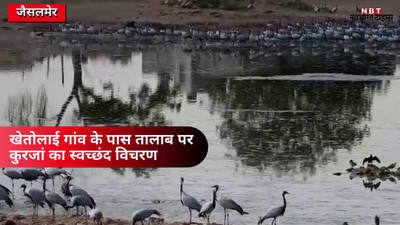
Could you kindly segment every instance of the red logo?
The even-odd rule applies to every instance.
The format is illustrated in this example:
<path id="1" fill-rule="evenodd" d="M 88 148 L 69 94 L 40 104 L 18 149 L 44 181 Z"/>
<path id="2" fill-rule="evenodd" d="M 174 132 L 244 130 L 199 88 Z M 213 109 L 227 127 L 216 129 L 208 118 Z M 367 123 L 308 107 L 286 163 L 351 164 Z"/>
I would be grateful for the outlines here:
<path id="1" fill-rule="evenodd" d="M 66 4 L 8 4 L 8 21 L 11 22 L 66 22 Z"/>
<path id="2" fill-rule="evenodd" d="M 361 15 L 378 15 L 382 14 L 382 8 L 374 8 L 368 7 L 364 7 L 360 9 L 361 13 Z"/>

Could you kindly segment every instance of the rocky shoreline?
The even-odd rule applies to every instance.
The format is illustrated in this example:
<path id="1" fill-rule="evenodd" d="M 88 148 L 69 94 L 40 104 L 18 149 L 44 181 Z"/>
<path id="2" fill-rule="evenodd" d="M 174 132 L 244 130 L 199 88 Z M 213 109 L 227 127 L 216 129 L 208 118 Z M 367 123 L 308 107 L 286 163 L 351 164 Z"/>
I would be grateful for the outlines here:
<path id="1" fill-rule="evenodd" d="M 45 215 L 37 217 L 32 218 L 32 216 L 20 215 L 0 215 L 0 225 L 26 225 L 30 224 L 51 225 L 91 225 L 96 223 L 93 220 L 87 216 L 63 215 L 57 215 L 53 217 L 49 215 Z M 182 222 L 176 222 L 168 223 L 164 222 L 164 219 L 152 217 L 145 222 L 146 225 L 182 225 L 186 224 Z M 102 219 L 102 225 L 131 225 L 132 222 L 127 220 L 107 218 L 107 217 Z M 216 223 L 211 225 L 217 225 Z"/>

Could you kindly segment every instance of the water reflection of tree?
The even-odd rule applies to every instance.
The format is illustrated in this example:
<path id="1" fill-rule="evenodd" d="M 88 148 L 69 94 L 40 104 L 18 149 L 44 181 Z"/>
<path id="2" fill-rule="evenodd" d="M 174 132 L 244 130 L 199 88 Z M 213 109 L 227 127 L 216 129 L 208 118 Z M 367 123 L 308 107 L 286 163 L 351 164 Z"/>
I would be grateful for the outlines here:
<path id="1" fill-rule="evenodd" d="M 137 92 L 130 87 L 129 102 L 125 102 L 115 97 L 112 83 L 103 85 L 103 88 L 111 91 L 111 97 L 104 97 L 95 93 L 93 89 L 85 86 L 82 81 L 82 56 L 80 50 L 76 49 L 72 53 L 72 57 L 74 69 L 74 78 L 73 87 L 71 93 L 62 106 L 57 118 L 56 126 L 59 126 L 66 111 L 72 100 L 76 99 L 79 108 L 76 112 L 78 119 L 83 120 L 85 125 L 98 124 L 148 125 L 165 125 L 166 121 L 161 109 L 165 105 L 170 105 L 176 95 L 177 89 L 170 89 L 169 82 L 170 78 L 166 75 L 160 78 L 160 82 L 154 93 L 147 84 L 143 84 Z M 151 172 L 156 169 L 148 168 L 128 168 L 138 177 L 149 177 Z M 122 175 L 126 172 L 127 168 L 112 168 L 113 171 Z"/>
<path id="2" fill-rule="evenodd" d="M 236 50 L 223 52 L 219 51 L 196 52 L 192 53 L 193 70 L 193 74 L 214 74 L 222 75 L 226 74 L 231 76 L 240 75 L 264 76 L 269 75 L 297 75 L 305 73 L 339 73 L 361 75 L 393 75 L 396 67 L 396 55 L 384 53 L 377 54 L 367 53 L 363 46 L 343 46 L 339 45 L 335 47 L 328 43 L 317 48 L 309 46 L 295 46 L 288 48 L 281 48 L 271 52 L 270 50 L 251 51 L 245 50 L 236 51 Z"/>
<path id="3" fill-rule="evenodd" d="M 329 83 L 308 84 L 296 82 L 276 81 L 214 81 L 209 86 L 209 92 L 214 110 L 218 107 L 223 112 L 224 120 L 218 128 L 220 136 L 230 140 L 239 157 L 241 157 L 246 165 L 262 168 L 267 167 L 280 171 L 299 173 L 310 175 L 315 173 L 317 166 L 336 159 L 336 150 L 341 149 L 349 150 L 369 134 L 369 129 L 363 121 L 371 119 L 370 113 L 373 91 L 380 86 L 373 83 L 369 84 Z"/>
<path id="4" fill-rule="evenodd" d="M 42 86 L 38 89 L 36 100 L 34 100 L 29 92 L 26 92 L 16 96 L 12 96 L 8 98 L 8 102 L 7 113 L 8 120 L 11 126 L 41 126 L 45 125 L 47 110 L 48 98 L 44 87 Z"/>
<path id="5" fill-rule="evenodd" d="M 153 172 L 157 168 L 109 168 L 114 172 L 117 174 L 122 176 L 125 175 L 126 172 L 129 171 L 135 174 L 136 177 L 140 177 L 149 178 L 152 171 Z"/>
<path id="6" fill-rule="evenodd" d="M 137 125 L 161 125 L 166 124 L 165 118 L 161 111 L 161 107 L 168 104 L 175 90 L 171 90 L 168 83 L 169 79 L 164 77 L 154 92 L 149 88 L 147 84 L 143 84 L 137 92 L 132 88 L 130 89 L 129 102 L 125 102 L 114 96 L 112 84 L 107 85 L 103 88 L 111 89 L 111 97 L 105 97 L 96 94 L 93 89 L 85 86 L 82 81 L 82 63 L 80 50 L 74 50 L 72 56 L 74 71 L 74 78 L 73 87 L 70 95 L 61 108 L 56 125 L 60 124 L 68 106 L 74 98 L 79 106 L 76 114 L 78 118 L 83 120 L 85 124 L 114 124 Z"/>

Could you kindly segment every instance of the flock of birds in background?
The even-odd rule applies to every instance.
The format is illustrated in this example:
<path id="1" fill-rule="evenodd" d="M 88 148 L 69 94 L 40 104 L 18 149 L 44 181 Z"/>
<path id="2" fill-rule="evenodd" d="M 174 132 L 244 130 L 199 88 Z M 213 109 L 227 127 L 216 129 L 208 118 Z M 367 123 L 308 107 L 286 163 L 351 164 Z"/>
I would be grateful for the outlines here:
<path id="1" fill-rule="evenodd" d="M 324 22 L 320 22 L 309 24 L 295 23 L 284 25 L 280 23 L 272 24 L 267 24 L 264 30 L 240 30 L 236 28 L 230 30 L 221 30 L 217 27 L 210 29 L 201 29 L 193 25 L 181 26 L 158 24 L 139 24 L 132 20 L 124 25 L 67 23 L 52 28 L 52 30 L 66 34 L 77 34 L 83 37 L 87 37 L 102 41 L 105 40 L 130 40 L 135 41 L 144 39 L 147 40 L 161 36 L 165 37 L 165 42 L 176 42 L 178 37 L 202 41 L 213 41 L 230 43 L 234 46 L 241 46 L 247 44 L 256 44 L 260 47 L 277 47 L 289 41 L 307 42 L 329 40 L 355 40 L 365 42 L 400 42 L 400 29 L 398 25 L 400 21 L 386 24 L 366 24 L 359 21 L 349 21 L 342 23 Z M 356 5 L 355 10 L 358 16 L 362 10 Z M 333 13 L 336 13 L 338 9 L 337 6 L 329 10 Z M 314 6 L 314 11 L 319 13 L 320 7 Z M 43 36 L 43 32 L 39 33 Z"/>
<path id="2" fill-rule="evenodd" d="M 30 189 L 24 183 L 20 186 L 24 195 L 33 206 L 33 217 L 38 216 L 39 212 L 39 206 L 44 208 L 46 203 L 52 211 L 53 218 L 55 217 L 55 205 L 62 206 L 67 213 L 70 208 L 76 208 L 76 215 L 80 215 L 79 207 L 84 207 L 84 215 L 88 215 L 92 218 L 94 223 L 102 225 L 103 213 L 97 209 L 95 201 L 87 191 L 70 183 L 73 178 L 69 172 L 61 168 L 29 169 L 29 168 L 19 171 L 15 169 L 8 169 L 2 168 L 3 174 L 11 179 L 13 192 L 14 192 L 14 180 L 22 179 L 31 183 Z M 192 210 L 197 211 L 199 217 L 203 218 L 210 224 L 210 216 L 216 207 L 217 201 L 224 210 L 224 225 L 229 223 L 229 210 L 237 211 L 240 215 L 250 214 L 242 209 L 242 207 L 231 198 L 223 197 L 217 199 L 217 193 L 220 187 L 219 185 L 212 186 L 212 200 L 201 205 L 198 200 L 183 190 L 184 178 L 180 178 L 180 203 L 189 210 L 189 224 L 192 224 Z M 272 219 L 271 225 L 277 224 L 277 218 L 285 214 L 287 204 L 286 199 L 287 191 L 282 191 L 283 205 L 269 210 L 264 216 L 259 218 L 258 225 L 261 225 L 266 219 Z M 161 217 L 161 213 L 155 209 L 140 209 L 132 213 L 132 225 L 139 221 L 143 225 L 143 221 L 155 214 Z M 12 191 L 0 184 L 0 200 L 3 200 L 9 207 L 13 207 L 13 199 L 15 197 Z M 54 180 L 57 176 L 61 176 L 64 180 L 61 186 L 61 192 L 65 198 L 61 196 L 54 191 L 55 187 Z M 371 156 L 364 159 L 362 163 L 373 163 L 373 161 L 381 162 L 376 156 Z M 33 188 L 31 182 L 43 180 L 42 189 Z M 46 186 L 47 180 L 52 180 L 53 186 L 53 191 L 48 190 Z M 376 225 L 380 225 L 380 219 L 376 215 L 375 220 Z M 353 168 L 356 164 L 351 159 L 350 164 Z M 345 221 L 342 225 L 349 225 Z M 90 212 L 86 211 L 89 206 Z"/>
<path id="3" fill-rule="evenodd" d="M 69 24 L 62 24 L 54 30 L 66 34 L 78 34 L 82 37 L 93 38 L 97 40 L 132 40 L 153 39 L 162 36 L 166 38 L 165 42 L 177 42 L 178 38 L 190 39 L 199 41 L 222 42 L 231 43 L 235 45 L 255 43 L 259 46 L 271 47 L 278 44 L 282 44 L 291 41 L 306 42 L 320 40 L 318 41 L 329 40 L 354 40 L 364 42 L 400 42 L 400 29 L 397 24 L 387 26 L 383 24 L 373 25 L 362 24 L 351 20 L 349 23 L 337 24 L 330 22 L 324 22 L 309 24 L 305 24 L 297 23 L 285 25 L 277 24 L 268 24 L 263 31 L 241 30 L 235 28 L 227 31 L 216 29 L 205 30 L 191 26 L 180 27 L 167 25 L 151 24 L 144 25 L 130 22 L 121 27 L 120 25 L 115 25 L 93 24 L 89 25 L 77 23 Z"/>
<path id="4" fill-rule="evenodd" d="M 51 210 L 54 219 L 55 214 L 55 206 L 59 204 L 67 213 L 70 208 L 76 208 L 76 215 L 80 215 L 79 208 L 84 207 L 84 215 L 88 215 L 97 224 L 102 224 L 103 213 L 97 209 L 95 201 L 91 195 L 85 190 L 70 183 L 73 178 L 67 170 L 60 168 L 49 168 L 41 169 L 29 168 L 19 171 L 15 169 L 8 169 L 2 168 L 3 174 L 11 179 L 12 187 L 14 192 L 14 181 L 20 179 L 24 180 L 31 183 L 30 189 L 24 183 L 20 187 L 24 195 L 33 206 L 33 217 L 39 216 L 39 206 L 44 208 L 46 203 Z M 217 201 L 224 210 L 224 224 L 229 224 L 229 211 L 232 210 L 236 211 L 241 215 L 249 214 L 243 208 L 232 199 L 225 197 L 217 199 L 217 193 L 220 187 L 219 185 L 212 186 L 212 200 L 201 205 L 198 200 L 184 191 L 183 187 L 184 181 L 183 176 L 180 181 L 180 203 L 189 210 L 189 224 L 192 224 L 192 210 L 197 211 L 199 217 L 203 218 L 210 224 L 210 216 L 216 207 Z M 258 224 L 261 225 L 265 219 L 272 219 L 272 224 L 276 224 L 278 217 L 284 215 L 286 208 L 286 200 L 285 195 L 290 194 L 284 190 L 282 194 L 283 200 L 283 205 L 269 210 L 266 215 L 260 218 Z M 141 209 L 132 213 L 132 225 L 139 221 L 143 225 L 143 221 L 155 214 L 161 217 L 161 213 L 155 209 Z M 0 200 L 3 200 L 9 207 L 13 207 L 14 204 L 12 199 L 15 198 L 14 193 L 6 187 L 0 184 Z M 64 180 L 61 186 L 61 192 L 64 198 L 54 191 L 55 188 L 54 181 L 57 176 L 61 176 Z M 42 189 L 32 187 L 32 181 L 42 181 Z M 47 180 L 52 180 L 53 186 L 52 191 L 46 188 Z M 87 207 L 91 209 L 88 213 Z"/>

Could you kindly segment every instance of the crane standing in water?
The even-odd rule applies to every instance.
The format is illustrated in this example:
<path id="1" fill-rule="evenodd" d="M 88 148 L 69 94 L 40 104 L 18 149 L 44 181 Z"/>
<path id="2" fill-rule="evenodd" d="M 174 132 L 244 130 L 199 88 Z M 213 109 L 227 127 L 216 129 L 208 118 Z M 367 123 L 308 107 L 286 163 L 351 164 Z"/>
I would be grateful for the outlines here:
<path id="1" fill-rule="evenodd" d="M 258 225 L 261 225 L 265 219 L 272 218 L 273 218 L 271 224 L 276 224 L 277 217 L 283 216 L 285 212 L 287 203 L 286 204 L 286 200 L 285 195 L 290 193 L 286 192 L 288 191 L 284 191 L 282 194 L 283 200 L 283 205 L 279 207 L 274 208 L 268 211 L 266 215 L 259 220 Z"/>
<path id="2" fill-rule="evenodd" d="M 183 206 L 184 206 L 188 207 L 190 216 L 189 223 L 190 224 L 191 224 L 192 214 L 192 210 L 196 210 L 196 211 L 200 212 L 201 208 L 201 206 L 199 202 L 193 197 L 185 192 L 184 193 L 183 187 L 184 179 L 185 178 L 181 177 L 180 188 L 180 200 Z"/>

